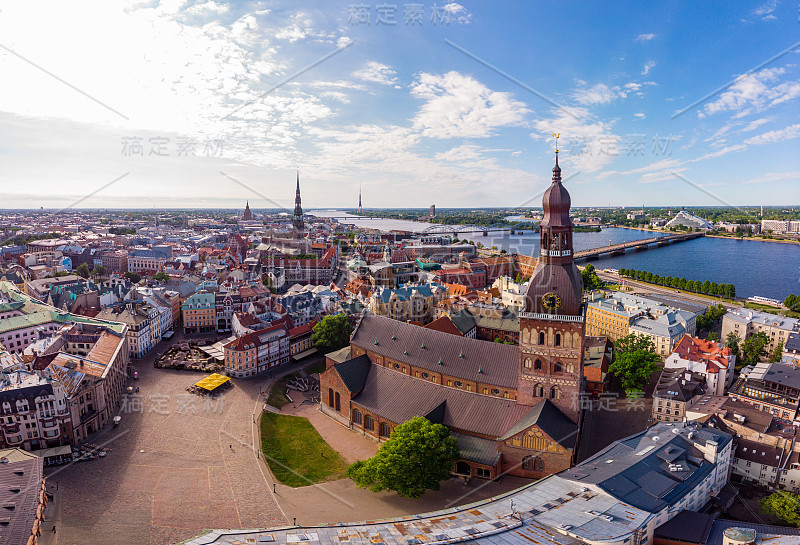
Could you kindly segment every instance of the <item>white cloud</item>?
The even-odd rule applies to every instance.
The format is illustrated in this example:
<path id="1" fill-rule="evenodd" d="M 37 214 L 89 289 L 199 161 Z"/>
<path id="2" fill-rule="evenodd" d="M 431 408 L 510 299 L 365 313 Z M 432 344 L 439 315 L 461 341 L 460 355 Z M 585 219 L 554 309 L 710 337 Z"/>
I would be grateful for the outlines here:
<path id="1" fill-rule="evenodd" d="M 609 103 L 619 96 L 620 86 L 610 87 L 604 83 L 599 83 L 588 88 L 579 88 L 572 94 L 575 101 L 583 105 L 604 104 Z"/>
<path id="2" fill-rule="evenodd" d="M 470 24 L 472 15 L 464 6 L 454 2 L 450 2 L 444 6 L 444 10 L 450 14 L 451 18 L 454 18 L 457 23 L 461 24 Z"/>
<path id="3" fill-rule="evenodd" d="M 754 178 L 741 182 L 742 185 L 758 184 L 765 183 L 770 183 L 778 181 L 793 180 L 800 182 L 800 171 L 791 171 L 787 172 L 778 172 L 766 173 L 756 178 Z"/>
<path id="4" fill-rule="evenodd" d="M 777 0 L 769 0 L 751 11 L 747 19 L 742 19 L 743 22 L 747 22 L 748 19 L 753 20 L 769 21 L 778 19 L 774 14 L 774 12 L 777 6 Z"/>
<path id="5" fill-rule="evenodd" d="M 472 77 L 453 71 L 440 75 L 420 73 L 411 87 L 411 96 L 427 100 L 413 120 L 413 125 L 423 136 L 435 138 L 479 138 L 492 136 L 495 128 L 523 124 L 525 116 L 529 111 L 525 104 L 512 98 L 510 93 L 493 91 Z"/>
<path id="6" fill-rule="evenodd" d="M 780 129 L 766 132 L 743 141 L 747 145 L 758 145 L 783 141 L 800 137 L 800 124 L 796 124 Z"/>
<path id="7" fill-rule="evenodd" d="M 651 60 L 651 61 L 646 62 L 641 73 L 643 75 L 647 75 L 650 71 L 650 70 L 656 66 L 656 62 Z"/>
<path id="8" fill-rule="evenodd" d="M 700 118 L 727 111 L 736 112 L 734 118 L 740 118 L 750 114 L 760 112 L 769 108 L 794 99 L 800 96 L 800 81 L 791 81 L 770 85 L 786 73 L 786 68 L 767 68 L 758 72 L 741 75 L 715 100 L 704 105 L 703 109 L 697 113 Z"/>
<path id="9" fill-rule="evenodd" d="M 752 121 L 742 128 L 740 132 L 748 132 L 754 130 L 759 127 L 771 121 L 771 118 L 761 118 Z"/>
<path id="10" fill-rule="evenodd" d="M 476 160 L 482 158 L 481 149 L 478 145 L 466 144 L 451 149 L 445 152 L 438 153 L 435 155 L 435 159 L 453 162 L 460 162 L 470 160 Z"/>
<path id="11" fill-rule="evenodd" d="M 651 33 L 647 33 L 645 34 L 641 34 L 637 36 L 636 41 L 647 41 L 651 40 L 655 38 L 655 34 Z"/>
<path id="12" fill-rule="evenodd" d="M 643 113 L 634 113 L 634 117 L 638 118 L 639 119 L 645 119 L 646 117 L 647 116 Z"/>
<path id="13" fill-rule="evenodd" d="M 209 0 L 209 1 L 191 6 L 184 11 L 187 13 L 197 15 L 203 15 L 227 13 L 230 9 L 228 5 L 223 3 L 218 3 L 213 0 Z"/>
<path id="14" fill-rule="evenodd" d="M 362 68 L 352 73 L 355 78 L 365 81 L 385 85 L 397 85 L 397 80 L 396 71 L 389 66 L 375 61 L 370 61 Z"/>
<path id="15" fill-rule="evenodd" d="M 542 139 L 545 134 L 548 138 L 552 132 L 558 132 L 562 133 L 562 140 L 559 144 L 561 152 L 560 156 L 561 164 L 574 171 L 589 172 L 599 171 L 612 161 L 620 154 L 621 138 L 613 133 L 611 124 L 599 121 L 586 108 L 578 107 L 551 110 L 553 117 L 537 119 L 533 124 L 536 131 L 530 135 L 535 139 Z"/>

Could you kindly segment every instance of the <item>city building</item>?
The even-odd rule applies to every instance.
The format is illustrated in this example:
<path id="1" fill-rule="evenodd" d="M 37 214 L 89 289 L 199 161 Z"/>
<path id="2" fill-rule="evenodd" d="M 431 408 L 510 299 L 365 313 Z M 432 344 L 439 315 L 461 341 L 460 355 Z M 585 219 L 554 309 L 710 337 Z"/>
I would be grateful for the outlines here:
<path id="1" fill-rule="evenodd" d="M 284 325 L 275 325 L 242 336 L 224 345 L 225 365 L 225 371 L 228 376 L 235 377 L 245 377 L 254 376 L 271 368 L 288 363 L 291 356 L 291 338 Z"/>
<path id="2" fill-rule="evenodd" d="M 391 288 L 380 287 L 374 290 L 368 300 L 368 307 L 371 313 L 402 321 L 418 321 L 426 324 L 434 319 L 434 308 L 439 302 L 447 297 L 447 290 L 439 284 L 407 285 L 401 288 L 389 289 Z"/>
<path id="3" fill-rule="evenodd" d="M 690 213 L 686 210 L 681 210 L 669 221 L 665 225 L 666 228 L 677 227 L 686 227 L 692 229 L 702 229 L 704 230 L 713 229 L 713 225 L 709 222 L 695 215 Z"/>
<path id="4" fill-rule="evenodd" d="M 147 303 L 134 301 L 126 304 L 119 304 L 104 309 L 96 315 L 97 319 L 120 323 L 127 325 L 128 346 L 130 357 L 139 359 L 145 356 L 160 340 L 166 329 L 162 329 L 170 324 L 171 314 L 171 309 L 160 309 Z"/>
<path id="5" fill-rule="evenodd" d="M 796 331 L 800 331 L 800 320 L 779 315 L 742 308 L 728 310 L 722 319 L 721 339 L 727 339 L 728 334 L 733 333 L 742 341 L 748 338 L 754 333 L 763 332 L 767 335 L 769 342 L 766 348 L 770 353 L 774 351 L 777 345 L 781 342 L 785 346 L 790 334 Z"/>
<path id="6" fill-rule="evenodd" d="M 3 462 L 0 466 L 0 502 L 4 508 L 0 538 L 4 545 L 37 545 L 43 528 L 47 498 L 46 484 L 43 469 L 43 458 L 18 448 L 0 449 L 0 458 Z"/>
<path id="7" fill-rule="evenodd" d="M 253 218 L 253 216 L 249 206 L 249 201 L 247 201 L 245 210 L 244 211 L 242 218 L 243 221 L 251 221 Z"/>
<path id="8" fill-rule="evenodd" d="M 646 298 L 642 296 L 616 292 L 607 298 L 598 293 L 592 295 L 587 307 L 587 335 L 596 336 L 606 336 L 613 341 L 632 333 L 644 335 L 652 340 L 659 355 L 666 356 L 672 351 L 679 340 L 686 334 L 695 335 L 697 313 L 668 305 L 659 300 Z"/>
<path id="9" fill-rule="evenodd" d="M 777 417 L 785 420 L 792 421 L 796 419 L 800 400 L 800 367 L 778 363 L 762 363 L 757 364 L 747 375 L 739 378 L 729 390 L 729 397 L 750 404 L 756 409 L 770 413 Z"/>
<path id="10" fill-rule="evenodd" d="M 58 382 L 39 374 L 24 370 L 18 370 L 0 375 L 0 403 L 3 408 L 0 426 L 0 444 L 2 448 L 17 447 L 30 451 L 73 444 L 73 431 L 69 405 L 64 387 Z"/>
<path id="11" fill-rule="evenodd" d="M 128 271 L 138 273 L 155 273 L 163 270 L 167 259 L 167 255 L 160 251 L 149 249 L 136 249 L 129 252 L 128 259 Z"/>
<path id="12" fill-rule="evenodd" d="M 663 368 L 653 394 L 652 421 L 677 422 L 682 422 L 686 416 L 686 407 L 695 397 L 705 393 L 704 377 L 685 368 L 673 368 Z"/>
<path id="13" fill-rule="evenodd" d="M 675 368 L 684 369 L 703 377 L 706 392 L 713 395 L 722 396 L 733 383 L 736 358 L 724 344 L 712 341 L 708 341 L 688 335 L 684 335 L 664 362 L 665 369 Z"/>
<path id="14" fill-rule="evenodd" d="M 215 294 L 207 291 L 201 291 L 188 297 L 181 306 L 182 312 L 184 333 L 206 333 L 215 331 L 217 326 L 216 311 Z"/>

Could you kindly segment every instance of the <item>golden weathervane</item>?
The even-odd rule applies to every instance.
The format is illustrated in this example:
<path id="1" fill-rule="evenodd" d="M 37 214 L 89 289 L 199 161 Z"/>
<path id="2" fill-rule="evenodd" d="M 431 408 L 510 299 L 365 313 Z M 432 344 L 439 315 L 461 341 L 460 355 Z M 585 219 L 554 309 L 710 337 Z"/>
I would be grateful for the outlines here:
<path id="1" fill-rule="evenodd" d="M 560 137 L 560 133 L 552 133 L 552 135 L 556 140 L 556 153 L 558 153 L 558 138 Z"/>

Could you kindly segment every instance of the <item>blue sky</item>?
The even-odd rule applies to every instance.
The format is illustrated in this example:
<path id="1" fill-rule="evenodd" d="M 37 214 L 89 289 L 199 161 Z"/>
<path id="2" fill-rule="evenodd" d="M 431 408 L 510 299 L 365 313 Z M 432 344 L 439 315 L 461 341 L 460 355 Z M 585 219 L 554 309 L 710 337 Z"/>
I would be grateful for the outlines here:
<path id="1" fill-rule="evenodd" d="M 0 194 L 3 208 L 68 206 L 79 199 L 85 207 L 239 207 L 248 199 L 253 207 L 292 206 L 295 169 L 299 169 L 306 208 L 355 206 L 360 184 L 365 207 L 470 207 L 539 205 L 553 165 L 553 132 L 560 133 L 560 161 L 575 205 L 800 205 L 800 10 L 796 2 L 547 2 L 460 3 L 240 2 L 173 0 L 123 3 L 5 2 L 0 18 Z"/>

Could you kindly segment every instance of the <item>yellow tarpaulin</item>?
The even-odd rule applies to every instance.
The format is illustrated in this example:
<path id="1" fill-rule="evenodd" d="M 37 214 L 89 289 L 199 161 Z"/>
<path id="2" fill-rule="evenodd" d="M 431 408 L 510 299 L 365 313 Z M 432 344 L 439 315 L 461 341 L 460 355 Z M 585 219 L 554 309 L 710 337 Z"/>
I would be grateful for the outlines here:
<path id="1" fill-rule="evenodd" d="M 223 384 L 229 381 L 231 378 L 215 373 L 195 383 L 195 386 L 210 391 L 212 391 Z"/>

